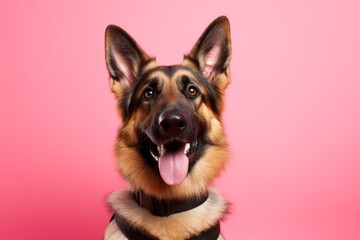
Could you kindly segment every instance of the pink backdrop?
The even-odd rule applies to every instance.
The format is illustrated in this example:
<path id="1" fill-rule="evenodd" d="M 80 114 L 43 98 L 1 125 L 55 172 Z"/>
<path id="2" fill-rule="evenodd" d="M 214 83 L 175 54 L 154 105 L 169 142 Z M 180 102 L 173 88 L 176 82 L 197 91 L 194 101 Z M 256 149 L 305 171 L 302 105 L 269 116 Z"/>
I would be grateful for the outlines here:
<path id="1" fill-rule="evenodd" d="M 113 97 L 109 90 L 104 57 L 104 30 L 108 24 L 113 23 L 121 26 L 134 36 L 147 52 L 156 56 L 160 64 L 179 63 L 208 24 L 218 15 L 227 15 L 231 21 L 233 42 L 232 83 L 227 93 L 227 105 L 224 118 L 232 152 L 231 162 L 216 184 L 233 204 L 231 213 L 223 224 L 223 230 L 227 239 L 266 240 L 360 239 L 360 60 L 359 1 L 304 0 L 300 1 L 275 0 L 205 1 L 135 1 L 14 1 L 1 1 L 0 76 L 0 239 L 29 239 L 100 239 L 110 216 L 105 206 L 106 194 L 125 185 L 116 172 L 112 148 L 119 120 L 116 114 Z"/>

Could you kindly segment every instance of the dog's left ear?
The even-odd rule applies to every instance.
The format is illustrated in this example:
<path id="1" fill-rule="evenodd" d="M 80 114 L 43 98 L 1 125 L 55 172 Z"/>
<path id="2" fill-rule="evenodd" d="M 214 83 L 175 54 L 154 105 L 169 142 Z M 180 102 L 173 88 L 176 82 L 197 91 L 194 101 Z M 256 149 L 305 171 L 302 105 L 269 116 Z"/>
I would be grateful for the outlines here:
<path id="1" fill-rule="evenodd" d="M 106 28 L 105 39 L 105 44 L 106 60 L 108 71 L 109 71 L 112 88 L 114 92 L 118 92 L 114 88 L 116 86 L 127 89 L 134 83 L 138 76 L 140 70 L 142 66 L 152 59 L 145 53 L 131 36 L 125 31 L 119 27 L 115 25 L 110 25 Z"/>
<path id="2" fill-rule="evenodd" d="M 230 26 L 228 18 L 224 16 L 221 16 L 214 20 L 207 28 L 201 36 L 187 57 L 194 61 L 199 69 L 207 79 L 211 82 L 216 81 L 219 76 L 223 73 L 228 74 L 230 58 L 231 58 L 231 47 Z M 227 76 L 225 85 L 229 84 L 229 78 Z"/>

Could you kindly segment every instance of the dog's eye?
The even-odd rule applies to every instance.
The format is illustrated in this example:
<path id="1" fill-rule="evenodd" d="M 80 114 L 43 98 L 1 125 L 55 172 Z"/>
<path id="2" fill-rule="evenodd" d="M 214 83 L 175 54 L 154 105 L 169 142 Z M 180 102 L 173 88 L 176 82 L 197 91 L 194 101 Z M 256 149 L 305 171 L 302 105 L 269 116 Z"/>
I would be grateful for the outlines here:
<path id="1" fill-rule="evenodd" d="M 189 85 L 187 89 L 187 93 L 186 91 L 187 96 L 192 97 L 192 98 L 197 96 L 199 92 L 196 86 L 192 85 Z"/>
<path id="2" fill-rule="evenodd" d="M 151 88 L 146 88 L 143 93 L 143 96 L 144 100 L 148 101 L 148 100 L 152 99 L 155 95 L 154 90 Z"/>

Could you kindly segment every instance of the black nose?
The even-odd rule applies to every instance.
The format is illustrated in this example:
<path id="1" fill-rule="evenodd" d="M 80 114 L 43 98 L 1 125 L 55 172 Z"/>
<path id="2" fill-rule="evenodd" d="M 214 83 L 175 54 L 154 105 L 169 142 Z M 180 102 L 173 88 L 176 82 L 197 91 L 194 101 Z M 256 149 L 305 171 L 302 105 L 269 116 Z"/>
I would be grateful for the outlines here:
<path id="1" fill-rule="evenodd" d="M 163 133 L 174 136 L 181 133 L 182 132 L 186 129 L 188 122 L 186 117 L 185 114 L 180 111 L 176 110 L 172 110 L 172 111 L 163 112 L 159 117 L 159 126 Z"/>

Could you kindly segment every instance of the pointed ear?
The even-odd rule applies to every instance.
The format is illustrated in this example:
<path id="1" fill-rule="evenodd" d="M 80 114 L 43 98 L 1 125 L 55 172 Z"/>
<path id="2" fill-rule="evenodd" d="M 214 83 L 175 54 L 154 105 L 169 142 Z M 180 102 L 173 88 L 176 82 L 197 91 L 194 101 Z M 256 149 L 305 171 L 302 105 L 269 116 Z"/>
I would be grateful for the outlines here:
<path id="1" fill-rule="evenodd" d="M 111 78 L 111 82 L 115 84 L 119 83 L 126 87 L 130 87 L 136 79 L 139 72 L 140 67 L 145 64 L 151 60 L 145 52 L 143 51 L 129 34 L 119 27 L 114 25 L 109 25 L 106 29 L 105 37 L 105 41 L 106 61 L 108 70 Z"/>
<path id="2" fill-rule="evenodd" d="M 226 16 L 221 16 L 214 20 L 207 28 L 201 36 L 187 57 L 193 60 L 203 74 L 209 81 L 213 81 L 222 73 L 227 72 L 229 65 L 231 54 L 231 49 L 230 26 L 229 21 Z"/>

